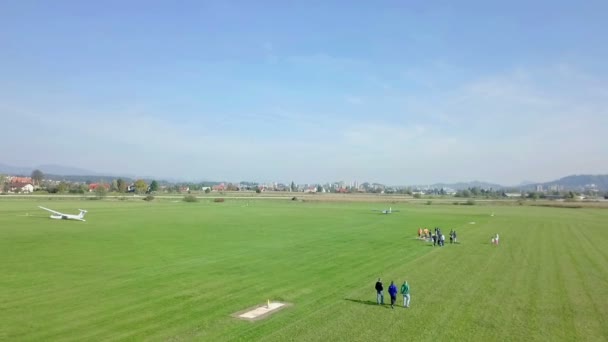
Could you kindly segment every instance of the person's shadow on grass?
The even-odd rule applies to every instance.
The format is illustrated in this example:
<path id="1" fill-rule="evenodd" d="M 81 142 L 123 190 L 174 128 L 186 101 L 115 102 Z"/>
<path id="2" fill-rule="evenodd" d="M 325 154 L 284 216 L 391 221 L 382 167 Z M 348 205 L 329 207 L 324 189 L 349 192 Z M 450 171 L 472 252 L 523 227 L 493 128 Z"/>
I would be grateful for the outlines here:
<path id="1" fill-rule="evenodd" d="M 368 305 L 377 306 L 388 308 L 387 304 L 381 304 L 379 305 L 376 301 L 368 300 L 363 300 L 346 298 L 344 300 L 360 304 Z"/>

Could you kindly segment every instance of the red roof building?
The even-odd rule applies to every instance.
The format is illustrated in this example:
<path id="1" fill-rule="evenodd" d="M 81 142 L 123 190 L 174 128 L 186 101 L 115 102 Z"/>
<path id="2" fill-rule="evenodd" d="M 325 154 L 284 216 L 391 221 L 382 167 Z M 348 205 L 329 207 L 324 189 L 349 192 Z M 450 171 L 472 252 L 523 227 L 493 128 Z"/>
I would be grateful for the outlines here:
<path id="1" fill-rule="evenodd" d="M 12 183 L 18 183 L 29 184 L 33 183 L 31 177 L 22 177 L 14 176 L 9 178 Z"/>
<path id="2" fill-rule="evenodd" d="M 216 185 L 212 187 L 213 191 L 224 191 L 226 187 L 224 183 L 220 183 L 222 184 Z"/>
<path id="3" fill-rule="evenodd" d="M 102 186 L 106 188 L 106 190 L 108 190 L 110 189 L 110 185 L 108 184 L 91 183 L 90 185 L 89 183 L 89 192 L 95 191 L 99 186 Z"/>

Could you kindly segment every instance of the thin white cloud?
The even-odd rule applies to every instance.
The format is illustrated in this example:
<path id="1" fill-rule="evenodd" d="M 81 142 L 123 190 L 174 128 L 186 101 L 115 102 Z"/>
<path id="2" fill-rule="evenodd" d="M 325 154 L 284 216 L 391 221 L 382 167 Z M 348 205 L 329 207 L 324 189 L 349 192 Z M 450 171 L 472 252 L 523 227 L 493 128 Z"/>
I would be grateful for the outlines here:
<path id="1" fill-rule="evenodd" d="M 297 65 L 304 65 L 308 66 L 342 70 L 347 69 L 358 69 L 368 65 L 366 61 L 359 59 L 335 56 L 324 53 L 313 53 L 315 54 L 303 55 L 294 55 L 286 57 L 285 60 L 289 63 Z"/>
<path id="2" fill-rule="evenodd" d="M 362 103 L 363 103 L 363 99 L 360 97 L 358 96 L 348 95 L 346 96 L 345 97 L 345 101 L 350 104 L 353 105 L 358 105 Z"/>

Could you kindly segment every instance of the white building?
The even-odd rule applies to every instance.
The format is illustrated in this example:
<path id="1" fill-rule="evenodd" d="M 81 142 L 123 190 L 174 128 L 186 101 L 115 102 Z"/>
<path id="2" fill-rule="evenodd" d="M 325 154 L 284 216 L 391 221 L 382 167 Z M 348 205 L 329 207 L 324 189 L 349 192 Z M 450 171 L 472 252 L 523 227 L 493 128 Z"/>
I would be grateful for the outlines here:
<path id="1" fill-rule="evenodd" d="M 14 183 L 10 185 L 10 192 L 33 193 L 34 189 L 33 185 L 29 183 Z"/>
<path id="2" fill-rule="evenodd" d="M 505 193 L 504 195 L 509 198 L 521 198 L 522 196 L 522 194 L 520 193 Z"/>

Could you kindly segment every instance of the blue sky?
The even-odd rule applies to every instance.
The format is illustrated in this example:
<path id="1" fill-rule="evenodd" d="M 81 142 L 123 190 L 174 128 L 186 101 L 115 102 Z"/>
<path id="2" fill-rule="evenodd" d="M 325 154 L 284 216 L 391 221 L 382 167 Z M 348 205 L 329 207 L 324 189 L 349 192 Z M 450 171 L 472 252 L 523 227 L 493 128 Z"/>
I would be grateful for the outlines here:
<path id="1" fill-rule="evenodd" d="M 104 172 L 189 179 L 317 182 L 365 180 L 394 184 L 418 184 L 479 179 L 513 185 L 523 180 L 544 181 L 575 173 L 607 173 L 608 81 L 607 2 L 511 1 L 499 5 L 486 2 L 418 2 L 392 1 L 360 2 L 334 1 L 289 3 L 282 1 L 114 1 L 94 2 L 72 1 L 7 1 L 0 3 L 0 118 L 4 128 L 0 138 L 0 162 L 17 165 L 61 164 Z"/>

